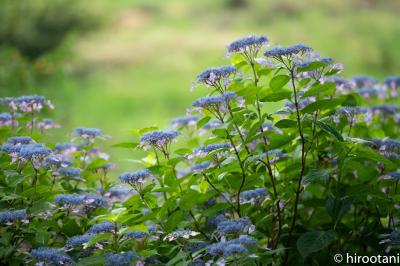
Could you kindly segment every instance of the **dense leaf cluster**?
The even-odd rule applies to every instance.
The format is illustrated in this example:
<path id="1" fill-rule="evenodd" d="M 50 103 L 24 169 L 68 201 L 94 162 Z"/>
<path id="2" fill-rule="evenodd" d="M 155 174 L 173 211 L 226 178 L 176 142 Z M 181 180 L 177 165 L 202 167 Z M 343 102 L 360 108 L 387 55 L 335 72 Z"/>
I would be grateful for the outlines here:
<path id="1" fill-rule="evenodd" d="M 207 69 L 198 76 L 195 86 L 208 95 L 195 101 L 188 116 L 174 119 L 168 129 L 148 128 L 136 130 L 136 141 L 116 144 L 116 148 L 143 149 L 147 155 L 138 162 L 140 169 L 128 169 L 117 178 L 109 177 L 114 165 L 98 146 L 100 140 L 109 137 L 96 128 L 78 128 L 73 131 L 70 143 L 47 143 L 45 130 L 55 126 L 39 126 L 48 121 L 39 115 L 43 108 L 52 106 L 44 97 L 36 96 L 0 99 L 7 112 L 0 115 L 0 138 L 2 145 L 0 156 L 0 259 L 3 264 L 82 265 L 315 265 L 332 261 L 333 254 L 346 252 L 373 255 L 395 252 L 400 243 L 398 196 L 400 148 L 399 132 L 400 113 L 396 105 L 400 84 L 400 77 L 390 77 L 382 84 L 371 78 L 360 76 L 347 80 L 336 76 L 343 68 L 304 45 L 268 48 L 267 37 L 252 36 L 234 42 L 227 47 L 232 65 Z"/>

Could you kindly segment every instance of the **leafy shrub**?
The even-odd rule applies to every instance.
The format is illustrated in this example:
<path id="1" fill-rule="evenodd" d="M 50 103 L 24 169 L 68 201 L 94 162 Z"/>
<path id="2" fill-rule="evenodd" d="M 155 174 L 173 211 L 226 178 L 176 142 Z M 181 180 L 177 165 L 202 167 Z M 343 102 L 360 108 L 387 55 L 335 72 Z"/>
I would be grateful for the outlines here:
<path id="1" fill-rule="evenodd" d="M 0 46 L 8 45 L 17 48 L 22 54 L 28 58 L 34 59 L 57 48 L 70 31 L 75 30 L 86 30 L 93 26 L 95 21 L 92 14 L 82 8 L 78 1 L 67 1 L 63 0 L 51 1 L 44 0 L 30 1 L 17 1 L 1 0 L 2 9 L 0 11 Z"/>
<path id="2" fill-rule="evenodd" d="M 0 219 L 0 257 L 3 264 L 33 264 L 39 262 L 48 265 L 171 265 L 270 265 L 320 264 L 331 260 L 334 253 L 382 254 L 397 251 L 399 242 L 397 192 L 400 175 L 398 171 L 400 146 L 398 126 L 400 113 L 397 107 L 388 103 L 397 99 L 400 77 L 388 77 L 382 85 L 372 78 L 361 76 L 346 80 L 336 76 L 343 68 L 330 58 L 322 57 L 305 45 L 273 48 L 263 51 L 268 42 L 264 36 L 252 36 L 231 43 L 227 48 L 233 65 L 210 68 L 199 74 L 194 86 L 208 92 L 208 96 L 195 100 L 190 115 L 174 119 L 170 129 L 148 128 L 137 130 L 138 138 L 133 142 L 116 144 L 115 147 L 146 150 L 148 155 L 137 161 L 142 168 L 120 174 L 117 181 L 108 176 L 114 166 L 98 146 L 98 142 L 108 136 L 97 128 L 75 128 L 70 143 L 45 144 L 46 130 L 58 126 L 51 121 L 41 118 L 39 112 L 45 107 L 52 108 L 51 103 L 42 96 L 24 96 L 17 98 L 2 98 L 1 103 L 9 111 L 0 115 L 2 150 L 1 156 Z M 270 103 L 282 105 L 279 110 L 268 114 L 264 107 Z"/>

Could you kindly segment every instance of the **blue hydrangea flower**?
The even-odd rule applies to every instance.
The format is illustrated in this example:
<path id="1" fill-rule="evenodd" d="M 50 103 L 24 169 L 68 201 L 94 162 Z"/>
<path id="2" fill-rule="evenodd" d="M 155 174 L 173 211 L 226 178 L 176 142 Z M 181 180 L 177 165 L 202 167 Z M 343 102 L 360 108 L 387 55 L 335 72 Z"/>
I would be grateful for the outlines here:
<path id="1" fill-rule="evenodd" d="M 1 212 L 0 213 L 0 223 L 11 223 L 15 221 L 16 220 L 26 220 L 28 216 L 26 210 L 24 209 L 20 209 L 22 210 L 5 210 Z"/>
<path id="2" fill-rule="evenodd" d="M 107 204 L 106 200 L 101 196 L 96 194 L 87 194 L 83 196 L 83 198 L 85 201 L 85 207 L 88 208 L 98 208 L 105 207 Z"/>
<path id="3" fill-rule="evenodd" d="M 332 64 L 334 62 L 332 58 L 326 57 L 318 57 L 320 58 L 315 58 L 304 61 L 296 64 L 297 67 L 300 68 L 304 68 L 309 66 L 313 63 L 322 63 L 324 67 L 325 66 Z"/>
<path id="4" fill-rule="evenodd" d="M 389 115 L 397 114 L 399 111 L 398 107 L 394 105 L 379 105 L 371 107 L 371 110 L 374 112 L 379 112 L 385 114 L 391 114 Z"/>
<path id="5" fill-rule="evenodd" d="M 225 66 L 208 68 L 198 75 L 197 80 L 198 83 L 203 83 L 209 86 L 215 86 L 219 88 L 220 88 L 224 85 L 227 86 L 229 82 L 228 77 L 233 74 L 237 72 L 237 69 L 233 66 L 228 65 L 230 66 Z M 222 81 L 223 83 L 220 82 Z"/>
<path id="6" fill-rule="evenodd" d="M 169 241 L 172 241 L 181 238 L 185 239 L 189 239 L 190 237 L 199 235 L 201 233 L 189 230 L 183 230 L 179 229 L 169 234 L 164 237 L 164 242 L 165 240 Z"/>
<path id="7" fill-rule="evenodd" d="M 15 145 L 19 145 L 17 144 L 23 145 L 32 144 L 33 142 L 32 138 L 27 136 L 18 136 L 16 137 L 11 137 L 7 139 L 7 143 L 8 143 Z"/>
<path id="8" fill-rule="evenodd" d="M 229 241 L 229 243 L 234 244 L 240 244 L 244 246 L 249 247 L 256 246 L 258 243 L 258 241 L 254 238 L 250 236 L 246 235 L 241 235 L 237 238 Z"/>
<path id="9" fill-rule="evenodd" d="M 102 130 L 95 128 L 76 128 L 75 131 L 78 135 L 84 138 L 91 137 L 97 137 L 103 135 L 103 134 Z"/>
<path id="10" fill-rule="evenodd" d="M 163 152 L 168 152 L 168 146 L 171 142 L 175 140 L 178 135 L 180 135 L 180 131 L 170 130 L 165 130 L 163 131 L 159 130 L 155 130 L 157 131 L 152 131 L 147 133 L 141 137 L 140 142 L 140 146 L 144 147 L 146 149 L 153 147 L 158 149 Z"/>
<path id="11" fill-rule="evenodd" d="M 374 85 L 378 82 L 375 79 L 368 76 L 362 75 L 358 75 L 360 76 L 353 76 L 351 79 L 356 85 L 359 88 L 369 87 Z"/>
<path id="12" fill-rule="evenodd" d="M 201 147 L 195 149 L 194 152 L 197 156 L 203 156 L 216 150 L 227 149 L 228 149 L 231 147 L 230 144 L 226 143 L 221 143 L 223 144 L 211 144 Z"/>
<path id="13" fill-rule="evenodd" d="M 60 175 L 64 177 L 69 178 L 81 180 L 84 180 L 81 177 L 81 169 L 77 168 L 74 168 L 71 167 L 67 168 L 63 168 L 59 170 Z"/>
<path id="14" fill-rule="evenodd" d="M 225 92 L 225 93 L 219 96 L 206 97 L 200 98 L 194 101 L 192 105 L 192 106 L 196 108 L 205 109 L 213 113 L 225 113 L 227 108 L 227 104 L 233 99 L 237 97 L 236 93 L 230 92 Z"/>
<path id="15" fill-rule="evenodd" d="M 377 97 L 383 98 L 383 92 L 377 89 L 378 88 L 367 87 L 365 88 L 363 88 L 359 89 L 358 93 L 364 98 Z"/>
<path id="16" fill-rule="evenodd" d="M 262 188 L 258 188 L 256 189 L 244 191 L 240 194 L 240 203 L 243 204 L 248 203 L 255 204 L 259 204 L 263 202 L 268 195 L 268 193 L 266 189 Z"/>
<path id="17" fill-rule="evenodd" d="M 384 83 L 387 86 L 394 89 L 398 88 L 400 85 L 400 76 L 393 76 L 385 78 Z"/>
<path id="18" fill-rule="evenodd" d="M 62 153 L 67 151 L 71 151 L 71 153 L 76 151 L 78 149 L 75 145 L 68 143 L 57 143 L 54 148 L 54 152 L 55 151 L 59 153 Z"/>
<path id="19" fill-rule="evenodd" d="M 8 126 L 12 124 L 12 116 L 7 112 L 2 112 L 4 113 L 0 113 L 0 127 L 4 126 Z"/>
<path id="20" fill-rule="evenodd" d="M 236 220 L 229 220 L 220 222 L 217 227 L 217 231 L 223 235 L 235 234 L 248 231 L 252 229 L 253 226 L 249 217 L 243 217 Z"/>
<path id="21" fill-rule="evenodd" d="M 380 151 L 392 151 L 390 152 L 396 151 L 400 151 L 400 142 L 399 140 L 387 139 L 368 139 L 369 142 L 372 143 L 372 146 Z"/>
<path id="22" fill-rule="evenodd" d="M 152 176 L 152 173 L 147 169 L 143 169 L 145 170 L 141 170 L 133 172 L 126 172 L 120 175 L 119 178 L 121 182 L 126 183 L 132 186 L 137 192 L 141 192 L 142 188 L 143 183 L 144 185 L 145 179 L 146 179 Z"/>
<path id="23" fill-rule="evenodd" d="M 207 161 L 197 164 L 195 164 L 191 166 L 191 171 L 197 173 L 197 172 L 201 172 L 211 167 L 212 167 L 212 166 L 211 162 Z"/>
<path id="24" fill-rule="evenodd" d="M 53 120 L 48 118 L 46 118 L 36 123 L 36 127 L 39 129 L 44 130 L 55 128 L 60 128 L 60 125 L 53 122 Z M 32 127 L 33 123 L 29 123 L 28 126 L 29 128 Z"/>
<path id="25" fill-rule="evenodd" d="M 39 111 L 46 105 L 52 109 L 54 108 L 50 101 L 45 99 L 45 97 L 36 95 L 33 95 L 29 96 L 22 96 L 17 98 L 13 100 L 13 102 L 16 108 L 23 112 L 27 112 L 31 113 L 35 111 Z"/>
<path id="26" fill-rule="evenodd" d="M 131 238 L 138 239 L 143 239 L 148 237 L 149 235 L 148 233 L 140 231 L 132 231 L 128 232 L 123 235 L 123 239 L 133 239 Z"/>
<path id="27" fill-rule="evenodd" d="M 19 154 L 20 157 L 26 160 L 30 160 L 43 158 L 51 154 L 51 150 L 43 145 L 44 144 L 29 144 L 23 146 L 20 151 Z"/>
<path id="28" fill-rule="evenodd" d="M 121 253 L 115 253 L 117 254 L 110 253 L 106 253 L 106 259 L 105 266 L 129 266 L 133 265 L 134 260 L 136 257 L 136 255 L 132 252 L 123 252 Z"/>
<path id="29" fill-rule="evenodd" d="M 85 203 L 85 202 L 84 198 L 77 194 L 60 194 L 62 195 L 57 195 L 55 199 L 55 203 L 58 205 L 67 206 L 72 207 L 70 206 L 75 206 L 80 205 Z"/>
<path id="30" fill-rule="evenodd" d="M 115 187 L 111 188 L 110 188 L 106 194 L 106 196 L 111 197 L 121 197 L 125 196 L 129 193 L 129 189 L 125 188 Z"/>
<path id="31" fill-rule="evenodd" d="M 240 244 L 229 244 L 225 246 L 224 245 L 223 251 L 223 255 L 226 256 L 234 255 L 239 254 L 247 253 L 248 250 L 242 245 Z"/>
<path id="32" fill-rule="evenodd" d="M 219 214 L 218 214 L 208 218 L 206 222 L 207 226 L 207 227 L 212 228 L 217 228 L 218 224 L 219 224 L 224 221 L 226 221 L 229 219 L 224 215 L 226 214 L 221 213 Z"/>
<path id="33" fill-rule="evenodd" d="M 199 119 L 199 117 L 197 116 L 185 116 L 183 117 L 179 117 L 173 120 L 172 120 L 171 124 L 176 127 L 192 126 L 196 124 Z"/>
<path id="34" fill-rule="evenodd" d="M 360 114 L 362 114 L 368 111 L 369 110 L 365 107 L 351 106 L 347 106 L 336 110 L 336 113 L 340 115 L 352 116 Z"/>
<path id="35" fill-rule="evenodd" d="M 239 39 L 229 44 L 227 48 L 228 52 L 237 52 L 241 53 L 246 51 L 247 50 L 253 50 L 258 51 L 260 48 L 268 43 L 268 40 L 266 36 L 257 36 L 254 35 Z"/>
<path id="36" fill-rule="evenodd" d="M 97 234 L 110 232 L 114 230 L 115 230 L 115 226 L 113 223 L 106 221 L 105 221 L 98 224 L 93 225 L 88 231 L 89 234 Z"/>
<path id="37" fill-rule="evenodd" d="M 237 253 L 246 253 L 248 252 L 248 248 L 254 247 L 258 244 L 257 240 L 252 237 L 245 235 L 240 235 L 238 238 L 227 241 L 215 243 L 213 244 L 208 247 L 208 253 L 212 256 L 216 257 L 217 256 L 222 256 L 220 255 L 228 256 Z"/>
<path id="38" fill-rule="evenodd" d="M 31 251 L 32 258 L 36 259 L 40 262 L 47 263 L 51 263 L 58 266 L 73 265 L 75 264 L 73 260 L 68 255 L 61 251 L 53 248 L 45 247 L 40 247 L 42 248 L 35 249 Z"/>
<path id="39" fill-rule="evenodd" d="M 311 51 L 311 48 L 302 44 L 299 44 L 295 45 L 287 47 L 276 47 L 264 52 L 264 56 L 268 57 L 279 58 L 283 57 L 287 57 L 298 54 L 303 54 L 303 53 Z"/>
<path id="40" fill-rule="evenodd" d="M 388 173 L 380 177 L 380 179 L 389 180 L 400 180 L 400 173 L 398 172 L 392 172 Z"/>
<path id="41" fill-rule="evenodd" d="M 11 156 L 16 157 L 20 151 L 22 147 L 21 145 L 15 145 L 10 143 L 6 143 L 2 145 L 2 150 Z"/>
<path id="42" fill-rule="evenodd" d="M 72 165 L 72 162 L 68 160 L 65 160 L 65 159 L 53 156 L 51 157 L 47 157 L 45 160 L 45 164 L 51 167 L 58 168 L 67 167 Z"/>
<path id="43" fill-rule="evenodd" d="M 260 155 L 259 158 L 261 160 L 265 160 L 263 159 L 268 158 L 270 164 L 274 164 L 278 161 L 283 157 L 284 157 L 288 156 L 282 152 L 283 151 L 276 149 L 272 149 L 274 150 L 270 150 Z"/>
<path id="44" fill-rule="evenodd" d="M 89 234 L 83 234 L 85 235 L 80 235 L 74 236 L 68 239 L 66 245 L 69 248 L 82 246 L 87 243 L 89 242 L 89 240 L 95 235 Z"/>
<path id="45" fill-rule="evenodd" d="M 211 244 L 208 242 L 194 242 L 196 243 L 191 243 L 187 248 L 188 252 L 193 253 L 205 248 L 209 246 Z"/>
<path id="46" fill-rule="evenodd" d="M 90 142 L 94 142 L 96 138 L 104 138 L 105 136 L 102 130 L 95 128 L 75 128 L 75 134 L 82 138 L 84 140 Z"/>
<path id="47" fill-rule="evenodd" d="M 11 111 L 16 111 L 18 108 L 16 104 L 16 98 L 12 97 L 3 97 L 5 98 L 0 98 L 0 104 L 7 106 Z"/>
<path id="48" fill-rule="evenodd" d="M 221 122 L 218 120 L 213 120 L 205 124 L 202 128 L 202 129 L 206 130 L 210 130 L 217 127 L 221 125 Z"/>

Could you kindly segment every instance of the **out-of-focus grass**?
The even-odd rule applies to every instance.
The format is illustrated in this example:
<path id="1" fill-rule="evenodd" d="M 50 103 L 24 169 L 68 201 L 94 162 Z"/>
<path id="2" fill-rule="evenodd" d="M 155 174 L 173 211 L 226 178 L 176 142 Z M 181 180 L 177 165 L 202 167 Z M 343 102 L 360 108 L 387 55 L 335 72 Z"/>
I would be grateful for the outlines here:
<path id="1" fill-rule="evenodd" d="M 191 0 L 181 1 L 177 0 L 159 1 L 154 0 L 118 1 L 98 0 L 93 8 L 103 16 L 103 26 L 92 33 L 72 39 L 70 43 L 72 50 L 68 57 L 65 73 L 46 81 L 40 91 L 53 99 L 57 107 L 55 116 L 62 120 L 64 136 L 69 129 L 78 126 L 99 127 L 114 137 L 108 143 L 127 141 L 132 137 L 128 130 L 157 124 L 164 128 L 174 116 L 185 114 L 193 99 L 204 94 L 203 88 L 196 89 L 192 94 L 189 90 L 190 84 L 204 68 L 228 63 L 225 57 L 225 45 L 234 39 L 251 34 L 266 34 L 273 44 L 278 43 L 285 45 L 301 42 L 309 45 L 324 55 L 333 57 L 336 61 L 344 63 L 346 76 L 360 73 L 371 74 L 381 78 L 389 74 L 398 74 L 400 53 L 398 47 L 400 40 L 400 24 L 397 17 L 400 10 L 399 1 L 356 0 L 352 1 L 310 0 L 267 0 L 247 1 L 248 7 L 240 9 L 227 8 L 227 1 L 204 0 L 200 1 Z M 118 152 L 117 162 L 121 163 L 126 155 Z"/>

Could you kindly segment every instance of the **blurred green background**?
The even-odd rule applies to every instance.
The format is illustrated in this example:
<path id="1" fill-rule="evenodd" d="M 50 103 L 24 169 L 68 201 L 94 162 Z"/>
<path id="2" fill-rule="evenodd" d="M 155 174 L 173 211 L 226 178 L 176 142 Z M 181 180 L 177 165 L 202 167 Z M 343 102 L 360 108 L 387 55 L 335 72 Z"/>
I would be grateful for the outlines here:
<path id="1" fill-rule="evenodd" d="M 128 130 L 154 125 L 166 126 L 173 117 L 183 115 L 193 99 L 203 94 L 200 88 L 190 93 L 189 88 L 198 73 L 206 67 L 226 64 L 225 47 L 230 41 L 252 34 L 263 34 L 268 36 L 272 44 L 288 45 L 301 42 L 312 47 L 323 55 L 332 57 L 345 65 L 344 76 L 349 77 L 355 74 L 369 74 L 381 79 L 385 76 L 399 74 L 400 64 L 400 0 L 394 0 L 214 0 L 98 0 L 94 1 L 62 0 L 0 0 L 0 96 L 16 96 L 24 94 L 43 94 L 54 102 L 56 108 L 50 115 L 64 127 L 52 133 L 54 138 L 68 139 L 68 133 L 72 128 L 80 126 L 101 128 L 113 137 L 107 144 L 129 141 L 133 136 Z M 127 153 L 114 152 L 114 162 L 125 164 Z"/>

